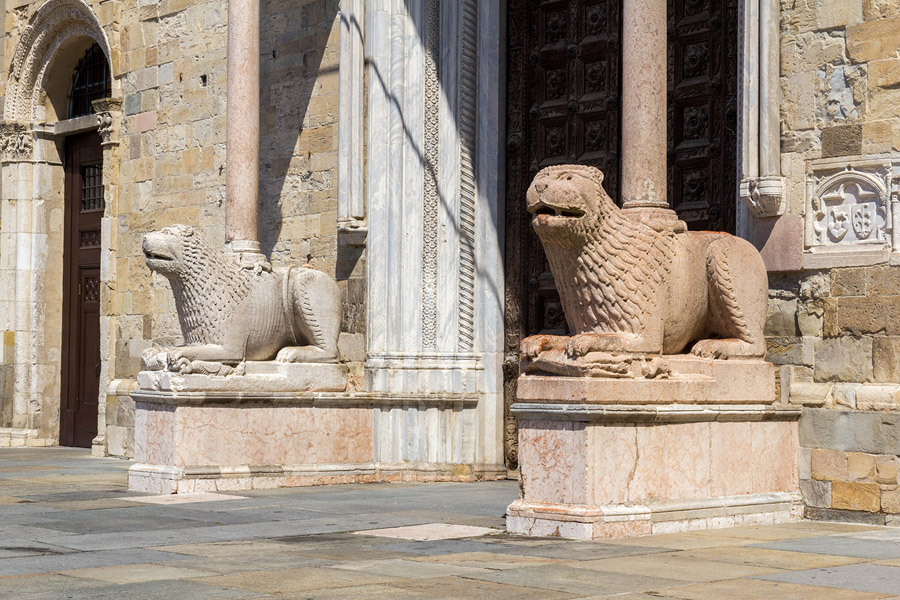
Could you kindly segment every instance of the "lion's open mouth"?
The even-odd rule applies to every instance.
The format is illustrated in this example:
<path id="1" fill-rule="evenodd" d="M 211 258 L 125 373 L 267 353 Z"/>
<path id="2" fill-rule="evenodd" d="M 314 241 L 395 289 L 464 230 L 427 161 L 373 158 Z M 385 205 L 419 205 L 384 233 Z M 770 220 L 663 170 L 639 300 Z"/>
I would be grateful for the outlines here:
<path id="1" fill-rule="evenodd" d="M 574 208 L 569 208 L 553 207 L 545 205 L 542 205 L 532 213 L 536 216 L 540 215 L 559 216 L 571 218 L 581 218 L 586 213 L 582 210 Z"/>
<path id="2" fill-rule="evenodd" d="M 175 260 L 171 257 L 166 255 L 160 254 L 150 251 L 144 251 L 146 260 L 161 261 L 170 261 Z"/>

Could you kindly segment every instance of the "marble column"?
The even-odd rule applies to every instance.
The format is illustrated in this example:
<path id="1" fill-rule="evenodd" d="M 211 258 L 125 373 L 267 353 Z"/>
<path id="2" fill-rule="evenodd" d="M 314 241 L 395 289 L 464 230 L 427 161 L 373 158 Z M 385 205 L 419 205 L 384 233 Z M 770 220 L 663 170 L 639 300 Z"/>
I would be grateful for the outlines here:
<path id="1" fill-rule="evenodd" d="M 668 214 L 667 186 L 667 0 L 629 0 L 623 3 L 622 130 L 622 196 L 624 209 L 652 209 L 654 213 L 664 208 Z"/>
<path id="2" fill-rule="evenodd" d="M 228 0 L 227 104 L 226 127 L 227 161 L 226 192 L 226 243 L 233 252 L 243 255 L 259 254 L 258 227 L 259 134 L 260 130 L 259 107 L 259 0 Z"/>

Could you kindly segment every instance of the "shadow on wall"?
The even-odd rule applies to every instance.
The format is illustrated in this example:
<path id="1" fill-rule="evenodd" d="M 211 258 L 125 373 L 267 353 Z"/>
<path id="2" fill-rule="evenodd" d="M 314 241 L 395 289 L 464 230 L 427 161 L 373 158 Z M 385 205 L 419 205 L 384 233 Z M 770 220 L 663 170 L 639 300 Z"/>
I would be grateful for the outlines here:
<path id="1" fill-rule="evenodd" d="M 261 5 L 260 76 L 261 131 L 260 136 L 260 243 L 263 252 L 276 262 L 302 263 L 311 255 L 316 268 L 333 272 L 333 265 L 319 263 L 322 258 L 336 256 L 336 236 L 321 236 L 326 227 L 334 230 L 333 216 L 336 210 L 338 98 L 339 47 L 336 18 L 339 10 L 339 0 L 300 1 L 296 0 L 263 0 Z M 335 37 L 329 49 L 329 38 L 333 33 Z"/>

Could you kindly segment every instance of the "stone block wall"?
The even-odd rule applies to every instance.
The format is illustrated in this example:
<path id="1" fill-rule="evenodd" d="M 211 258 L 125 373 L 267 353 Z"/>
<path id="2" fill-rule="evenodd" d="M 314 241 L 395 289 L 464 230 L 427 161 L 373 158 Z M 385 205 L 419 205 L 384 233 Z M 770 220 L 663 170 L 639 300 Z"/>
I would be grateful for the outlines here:
<path id="1" fill-rule="evenodd" d="M 800 426 L 800 476 L 807 517 L 900 525 L 900 491 L 898 487 L 897 466 L 900 455 L 900 266 L 883 265 L 770 275 L 770 300 L 766 331 L 769 360 L 778 365 L 781 400 L 805 407 Z"/>
<path id="2" fill-rule="evenodd" d="M 802 214 L 807 193 L 806 183 L 810 160 L 836 157 L 870 155 L 900 151 L 900 63 L 900 38 L 896 34 L 900 24 L 900 4 L 895 0 L 812 0 L 801 2 L 782 0 L 781 70 L 782 74 L 782 170 L 789 183 L 789 194 L 794 214 Z"/>
<path id="3" fill-rule="evenodd" d="M 190 224 L 201 231 L 214 247 L 223 247 L 225 221 L 227 0 L 89 0 L 85 1 L 109 40 L 113 77 L 123 101 L 119 144 L 116 149 L 118 201 L 106 211 L 111 223 L 109 280 L 101 295 L 109 321 L 109 379 L 123 385 L 139 371 L 141 351 L 152 345 L 174 345 L 182 342 L 173 297 L 166 279 L 147 270 L 140 245 L 144 233 L 177 223 Z M 337 278 L 345 300 L 341 348 L 356 382 L 362 380 L 364 349 L 365 263 L 362 250 L 337 243 L 337 185 L 339 25 L 338 2 L 327 0 L 261 0 L 261 64 L 260 245 L 276 267 L 307 263 Z M 106 395 L 110 453 L 130 456 L 134 413 L 126 399 L 111 389 Z M 21 1 L 8 3 L 0 59 L 11 52 L 32 15 L 45 1 Z M 0 393 L 13 386 L 3 359 L 0 363 Z M 0 61 L 0 103 L 9 77 L 8 62 Z M 9 407 L 0 401 L 0 419 Z"/>
<path id="4" fill-rule="evenodd" d="M 900 413 L 890 413 L 819 409 L 805 409 L 801 422 L 800 439 L 802 447 L 800 461 L 801 490 L 806 504 L 806 515 L 811 518 L 856 521 L 900 526 L 900 488 L 898 484 L 898 453 L 900 449 Z"/>
<path id="5" fill-rule="evenodd" d="M 781 400 L 806 407 L 801 420 L 801 488 L 809 517 L 899 524 L 897 467 L 900 443 L 900 270 L 891 254 L 899 248 L 890 224 L 876 215 L 869 230 L 863 217 L 869 203 L 874 203 L 872 215 L 885 214 L 895 197 L 900 167 L 900 3 L 895 0 L 781 0 L 781 76 L 782 173 L 787 181 L 790 217 L 804 224 L 802 258 L 789 266 L 791 272 L 770 273 L 770 303 L 766 331 L 769 359 L 778 364 Z"/>
<path id="6" fill-rule="evenodd" d="M 224 244 L 226 59 L 227 3 L 223 0 L 203 2 L 165 1 L 122 10 L 121 74 L 123 78 L 124 110 L 120 173 L 123 186 L 119 209 L 118 280 L 126 283 L 117 287 L 114 300 L 119 320 L 116 377 L 128 377 L 138 372 L 140 352 L 151 344 L 175 344 L 181 341 L 172 295 L 164 278 L 149 274 L 139 247 L 143 233 L 177 222 L 198 226 L 215 248 Z M 307 262 L 333 276 L 337 274 L 346 299 L 351 297 L 350 289 L 363 280 L 363 262 L 359 255 L 352 264 L 340 263 L 336 229 L 336 192 L 339 32 L 335 3 L 319 0 L 291 3 L 270 0 L 261 3 L 261 90 L 260 222 L 261 246 L 276 266 Z M 361 324 L 349 318 L 349 334 L 360 335 Z M 358 310 L 348 302 L 348 315 Z"/>

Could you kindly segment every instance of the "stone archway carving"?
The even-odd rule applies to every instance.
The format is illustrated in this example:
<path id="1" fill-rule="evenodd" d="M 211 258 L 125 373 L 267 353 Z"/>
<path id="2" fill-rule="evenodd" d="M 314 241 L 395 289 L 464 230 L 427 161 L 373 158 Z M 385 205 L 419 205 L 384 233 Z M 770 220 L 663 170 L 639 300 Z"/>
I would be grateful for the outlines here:
<path id="1" fill-rule="evenodd" d="M 49 0 L 36 11 L 23 32 L 13 54 L 4 110 L 4 119 L 10 121 L 36 121 L 39 117 L 37 111 L 43 100 L 44 82 L 48 67 L 60 46 L 73 36 L 83 36 L 93 39 L 102 49 L 109 61 L 111 55 L 109 41 L 101 25 L 88 5 L 82 0 Z"/>
<path id="2" fill-rule="evenodd" d="M 101 134 L 103 158 L 103 184 L 107 210 L 102 219 L 102 247 L 112 265 L 102 274 L 101 285 L 114 279 L 115 265 L 110 223 L 116 215 L 119 124 L 121 120 L 121 101 L 117 97 L 118 82 L 112 77 L 112 97 L 94 101 L 94 118 L 46 122 L 47 93 L 54 94 L 58 85 L 49 80 L 56 75 L 57 60 L 67 60 L 66 52 L 83 39 L 98 43 L 111 66 L 110 36 L 117 42 L 114 31 L 108 37 L 91 7 L 84 0 L 47 0 L 16 31 L 19 37 L 10 64 L 3 118 L 0 124 L 0 170 L 4 179 L 16 184 L 4 187 L 1 203 L 15 203 L 18 210 L 30 215 L 28 228 L 17 227 L 15 220 L 3 220 L 0 252 L 11 271 L 2 274 L 14 285 L 3 292 L 16 301 L 0 303 L 0 322 L 6 324 L 5 339 L 14 341 L 14 350 L 7 365 L 0 366 L 15 385 L 10 398 L 3 397 L 0 426 L 31 444 L 56 444 L 59 438 L 62 311 L 52 308 L 62 306 L 63 229 L 52 224 L 63 209 L 63 195 L 54 186 L 63 179 L 62 142 L 66 135 L 94 129 Z M 101 385 L 95 453 L 105 454 L 105 385 Z M 107 310 L 101 309 L 101 340 L 109 339 L 109 330 L 116 331 Z M 113 377 L 107 355 L 102 356 L 101 383 Z M 30 306 L 25 314 L 10 307 Z M 4 432 L 0 430 L 0 446 L 4 443 Z"/>

